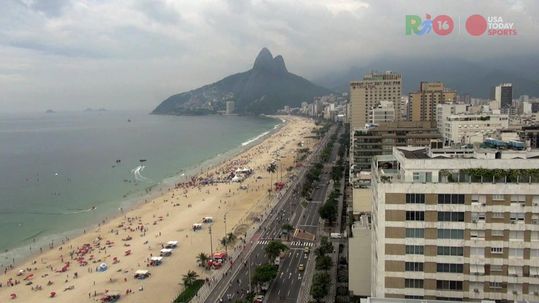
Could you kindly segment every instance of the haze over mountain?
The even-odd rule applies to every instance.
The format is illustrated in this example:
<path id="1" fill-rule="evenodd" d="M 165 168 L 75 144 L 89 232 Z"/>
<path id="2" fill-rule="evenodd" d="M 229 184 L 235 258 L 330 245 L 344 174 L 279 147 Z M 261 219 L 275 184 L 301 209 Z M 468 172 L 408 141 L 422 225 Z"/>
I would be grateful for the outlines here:
<path id="1" fill-rule="evenodd" d="M 191 115 L 213 113 L 219 110 L 225 110 L 226 101 L 235 101 L 236 112 L 254 114 L 270 114 L 286 105 L 294 107 L 305 101 L 311 101 L 316 96 L 326 95 L 332 92 L 328 89 L 318 86 L 299 76 L 288 72 L 283 58 L 280 54 L 274 58 L 268 48 L 262 48 L 255 60 L 252 68 L 248 71 L 231 75 L 217 82 L 196 89 L 171 96 L 162 102 L 152 113 L 156 114 Z"/>
<path id="2" fill-rule="evenodd" d="M 473 62 L 462 59 L 450 58 L 441 59 L 411 58 L 404 59 L 398 58 L 386 58 L 382 60 L 374 60 L 360 67 L 352 67 L 346 70 L 322 76 L 313 81 L 339 92 L 347 92 L 349 81 L 362 79 L 363 75 L 371 71 L 383 71 L 390 70 L 401 73 L 403 77 L 403 94 L 418 90 L 420 81 L 442 81 L 448 87 L 456 90 L 460 94 L 469 94 L 473 97 L 489 98 L 490 88 L 497 84 L 508 82 L 513 84 L 513 95 L 515 99 L 524 94 L 532 96 L 539 96 L 539 59 L 535 57 L 523 57 L 517 58 L 512 57 L 503 59 L 487 59 Z"/>

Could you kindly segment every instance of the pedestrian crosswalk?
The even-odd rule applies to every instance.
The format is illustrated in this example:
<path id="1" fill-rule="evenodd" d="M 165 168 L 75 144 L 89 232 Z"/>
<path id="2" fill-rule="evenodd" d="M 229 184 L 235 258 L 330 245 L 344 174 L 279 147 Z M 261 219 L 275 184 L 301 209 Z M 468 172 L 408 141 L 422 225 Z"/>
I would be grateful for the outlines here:
<path id="1" fill-rule="evenodd" d="M 290 246 L 295 247 L 313 247 L 314 245 L 314 243 L 313 242 L 301 241 L 293 241 L 287 244 Z M 257 243 L 260 245 L 267 245 L 272 240 L 259 240 Z"/>

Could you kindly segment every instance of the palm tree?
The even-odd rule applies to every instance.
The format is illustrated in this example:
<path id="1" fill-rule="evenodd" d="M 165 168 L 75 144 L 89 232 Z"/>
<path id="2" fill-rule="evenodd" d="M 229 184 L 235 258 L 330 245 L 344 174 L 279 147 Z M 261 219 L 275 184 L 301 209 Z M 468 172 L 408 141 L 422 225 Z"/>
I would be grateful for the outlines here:
<path id="1" fill-rule="evenodd" d="M 267 168 L 267 172 L 270 173 L 270 190 L 271 192 L 273 188 L 272 175 L 276 172 L 277 166 L 275 162 L 272 162 Z"/>
<path id="2" fill-rule="evenodd" d="M 202 252 L 196 257 L 197 259 L 197 263 L 198 261 L 199 266 L 204 267 L 206 267 L 207 263 L 208 259 L 209 261 L 209 256 L 206 254 Z"/>
<path id="3" fill-rule="evenodd" d="M 226 236 L 221 239 L 220 243 L 225 247 L 235 242 L 237 238 L 233 233 L 228 233 Z"/>
<path id="4" fill-rule="evenodd" d="M 196 281 L 199 276 L 195 271 L 193 271 L 189 270 L 187 274 L 184 275 L 182 279 L 183 281 L 184 286 L 187 287 L 191 286 Z"/>

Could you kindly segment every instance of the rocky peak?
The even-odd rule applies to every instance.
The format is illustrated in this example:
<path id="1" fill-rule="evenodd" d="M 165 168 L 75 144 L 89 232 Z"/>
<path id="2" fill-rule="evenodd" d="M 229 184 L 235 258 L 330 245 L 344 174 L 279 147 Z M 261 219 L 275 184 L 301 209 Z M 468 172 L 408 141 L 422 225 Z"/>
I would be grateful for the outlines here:
<path id="1" fill-rule="evenodd" d="M 288 73 L 286 68 L 283 57 L 279 55 L 274 58 L 270 51 L 265 47 L 261 49 L 261 50 L 256 58 L 253 66 L 253 70 L 264 71 L 269 71 L 275 73 Z"/>

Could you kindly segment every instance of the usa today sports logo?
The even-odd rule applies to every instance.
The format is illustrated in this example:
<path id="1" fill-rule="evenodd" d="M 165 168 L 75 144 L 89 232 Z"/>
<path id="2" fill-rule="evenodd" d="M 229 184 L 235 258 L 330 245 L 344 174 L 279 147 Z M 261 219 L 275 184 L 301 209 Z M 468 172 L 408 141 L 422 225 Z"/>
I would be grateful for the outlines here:
<path id="1" fill-rule="evenodd" d="M 476 13 L 466 18 L 464 26 L 468 35 L 476 37 L 481 36 L 492 36 L 505 37 L 518 35 L 514 22 L 507 22 L 500 16 L 491 16 L 485 17 Z M 452 17 L 447 15 L 439 15 L 433 18 L 430 14 L 426 14 L 424 19 L 417 15 L 405 15 L 405 35 L 413 35 L 422 36 L 433 33 L 439 36 L 446 36 L 454 33 L 455 27 L 455 23 Z M 459 28 L 460 33 L 460 24 L 458 24 Z"/>

